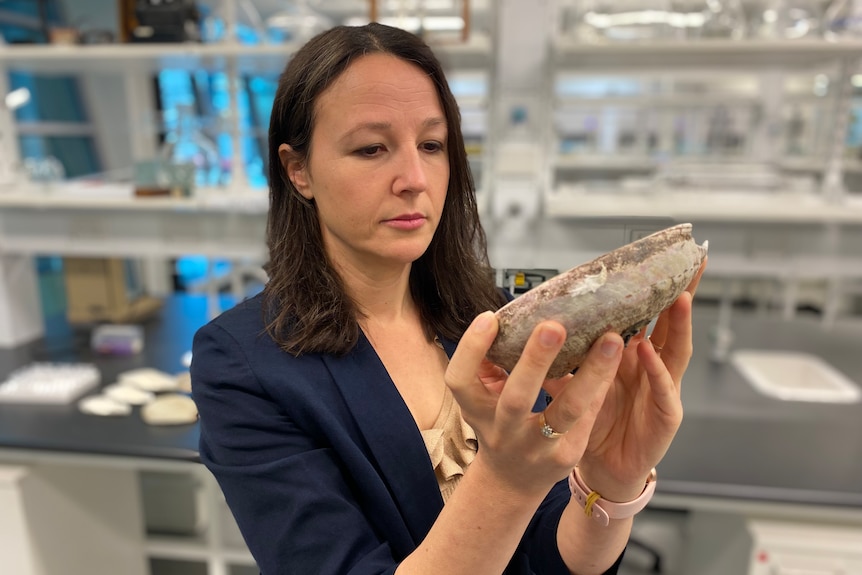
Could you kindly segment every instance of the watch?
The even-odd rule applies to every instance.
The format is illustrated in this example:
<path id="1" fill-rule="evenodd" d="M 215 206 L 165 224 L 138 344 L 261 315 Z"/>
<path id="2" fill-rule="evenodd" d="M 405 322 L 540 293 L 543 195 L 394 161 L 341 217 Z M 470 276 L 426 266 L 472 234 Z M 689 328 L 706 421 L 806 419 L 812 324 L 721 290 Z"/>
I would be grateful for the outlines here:
<path id="1" fill-rule="evenodd" d="M 568 481 L 572 495 L 583 509 L 585 514 L 604 526 L 608 525 L 611 519 L 625 519 L 633 516 L 642 510 L 652 498 L 656 487 L 656 472 L 655 467 L 651 470 L 642 493 L 636 498 L 630 501 L 621 503 L 608 501 L 585 484 L 576 466 L 569 476 Z"/>

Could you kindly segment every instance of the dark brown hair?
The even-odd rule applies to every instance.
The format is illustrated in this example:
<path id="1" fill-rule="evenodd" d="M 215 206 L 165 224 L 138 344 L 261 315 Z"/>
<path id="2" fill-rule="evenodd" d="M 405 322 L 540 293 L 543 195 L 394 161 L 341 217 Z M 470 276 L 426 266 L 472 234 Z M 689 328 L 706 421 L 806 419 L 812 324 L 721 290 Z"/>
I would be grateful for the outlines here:
<path id="1" fill-rule="evenodd" d="M 264 290 L 264 310 L 268 334 L 284 349 L 294 355 L 311 352 L 344 354 L 359 340 L 358 310 L 325 253 L 316 205 L 299 194 L 283 169 L 277 148 L 286 143 L 301 157 L 307 161 L 314 124 L 315 105 L 321 93 L 356 59 L 371 53 L 388 53 L 420 67 L 434 83 L 447 120 L 450 180 L 439 226 L 426 252 L 411 266 L 410 291 L 421 313 L 429 339 L 437 334 L 457 341 L 474 316 L 488 309 L 497 309 L 503 302 L 488 264 L 486 239 L 479 220 L 474 187 L 460 127 L 460 112 L 436 56 L 420 38 L 406 31 L 376 23 L 358 27 L 338 26 L 313 38 L 294 55 L 280 77 L 271 115 L 269 141 L 270 208 L 267 221 L 268 267 L 269 280 Z"/>

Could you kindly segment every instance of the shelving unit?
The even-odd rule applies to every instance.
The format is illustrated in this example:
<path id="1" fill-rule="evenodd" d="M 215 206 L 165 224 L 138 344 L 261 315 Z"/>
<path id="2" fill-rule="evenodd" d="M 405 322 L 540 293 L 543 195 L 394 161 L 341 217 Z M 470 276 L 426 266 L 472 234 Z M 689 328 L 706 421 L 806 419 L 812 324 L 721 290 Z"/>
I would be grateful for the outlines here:
<path id="1" fill-rule="evenodd" d="M 239 71 L 245 73 L 280 73 L 290 57 L 302 44 L 298 43 L 249 45 L 228 41 L 216 43 L 138 44 L 70 45 L 0 45 L 0 64 L 11 69 L 21 69 L 36 73 L 65 73 L 95 70 L 123 70 L 130 66 L 136 71 L 155 71 L 166 68 L 189 70 L 202 69 L 223 70 L 229 60 L 237 60 Z M 467 44 L 441 44 L 433 47 L 450 69 L 485 69 L 491 61 L 491 39 L 487 34 L 472 34 Z"/>
<path id="2" fill-rule="evenodd" d="M 550 32 L 548 98 L 553 107 L 546 123 L 546 195 L 550 215 L 567 213 L 558 205 L 566 200 L 556 197 L 556 190 L 566 188 L 565 172 L 650 172 L 683 153 L 674 149 L 675 123 L 687 121 L 682 112 L 685 108 L 756 107 L 761 119 L 757 128 L 761 133 L 745 134 L 761 140 L 753 142 L 754 160 L 766 160 L 786 171 L 822 173 L 822 192 L 834 195 L 835 190 L 826 190 L 847 171 L 859 171 L 859 160 L 844 163 L 843 137 L 849 125 L 850 78 L 859 68 L 862 40 L 832 42 L 811 38 L 792 40 L 747 40 L 713 39 L 585 43 L 555 27 Z M 556 133 L 556 113 L 574 106 L 598 116 L 606 108 L 678 112 L 655 119 L 658 142 L 650 153 L 607 153 L 563 151 Z M 776 150 L 776 132 L 782 129 L 781 107 L 789 103 L 805 103 L 822 109 L 828 132 L 819 155 L 787 155 Z M 616 79 L 604 96 L 594 88 L 587 94 L 559 92 L 560 81 Z M 788 93 L 784 81 L 789 74 L 823 75 L 823 89 Z M 576 199 L 583 202 L 598 201 L 597 210 L 602 213 L 601 198 L 582 193 Z M 674 199 L 683 201 L 679 211 L 687 212 L 687 192 L 680 190 Z M 641 82 L 648 78 L 654 83 L 645 88 L 626 86 L 625 81 Z M 831 210 L 816 209 L 812 213 L 812 221 L 821 221 Z M 558 1 L 556 22 L 561 22 L 566 5 Z M 733 87 L 733 79 L 745 76 L 745 88 Z M 747 205 L 736 213 L 743 219 L 752 217 Z M 803 199 L 799 212 L 808 213 L 811 202 Z M 651 200 L 670 206 L 674 201 L 657 199 L 657 192 Z M 830 197 L 828 202 L 841 204 L 843 196 Z M 856 221 L 856 216 L 840 216 L 839 220 Z M 718 204 L 703 193 L 702 198 L 711 205 Z M 729 206 L 722 217 L 733 216 L 733 209 Z M 591 213 L 590 206 L 581 206 L 585 213 Z M 626 195 L 626 201 L 639 199 Z M 718 80 L 710 85 L 710 76 Z M 678 82 L 683 89 L 673 89 Z M 769 198 L 752 198 L 755 202 Z"/>
<path id="3" fill-rule="evenodd" d="M 561 189 L 545 196 L 545 216 L 552 218 L 668 218 L 675 221 L 772 223 L 803 224 L 809 223 L 862 225 L 862 198 L 848 199 L 839 204 L 830 202 L 815 194 L 723 191 L 678 191 L 636 192 L 628 193 L 615 190 L 587 192 L 569 191 Z"/>
<path id="4" fill-rule="evenodd" d="M 809 69 L 830 64 L 841 58 L 858 58 L 862 50 L 862 40 L 849 40 L 835 42 L 813 39 L 787 40 L 736 40 L 712 39 L 592 44 L 584 43 L 556 31 L 552 40 L 555 67 L 604 72 L 623 69 L 636 70 L 645 68 L 702 69 L 762 70 L 767 67 L 775 67 L 785 69 Z"/>
<path id="5" fill-rule="evenodd" d="M 795 314 L 796 298 L 803 283 L 813 288 L 823 307 L 825 323 L 834 321 L 844 289 L 862 282 L 862 195 L 844 190 L 844 175 L 858 176 L 862 162 L 846 154 L 844 138 L 850 124 L 851 76 L 860 72 L 862 41 L 708 39 L 586 43 L 561 31 L 562 10 L 574 3 L 557 0 L 549 20 L 546 95 L 549 106 L 541 130 L 543 157 L 542 213 L 555 238 L 568 233 L 573 251 L 595 243 L 583 234 L 631 224 L 654 230 L 674 222 L 693 221 L 697 238 L 710 239 L 711 256 L 702 291 L 721 294 L 729 281 L 752 279 L 773 281 L 789 299 L 782 304 L 785 315 Z M 679 160 L 758 166 L 771 170 L 782 183 L 771 189 L 741 189 L 729 184 L 687 186 L 667 180 Z M 714 110 L 727 109 L 736 122 L 725 133 L 733 144 L 724 149 L 705 144 Z M 798 234 L 801 251 L 775 243 Z M 549 242 L 533 250 L 552 254 L 557 246 Z M 794 113 L 806 120 L 804 128 L 789 123 Z M 799 130 L 792 147 L 783 134 Z"/>
<path id="6" fill-rule="evenodd" d="M 656 119 L 659 143 L 651 153 L 600 153 L 592 151 L 563 151 L 557 133 L 555 113 L 572 106 L 600 116 L 602 109 L 654 110 L 743 106 L 760 106 L 762 130 L 774 132 L 780 119 L 780 106 L 789 102 L 805 102 L 825 109 L 822 116 L 829 119 L 829 133 L 844 134 L 848 124 L 847 95 L 844 88 L 858 67 L 862 46 L 860 41 L 830 42 L 814 40 L 752 41 L 712 40 L 585 44 L 555 31 L 550 42 L 548 98 L 553 104 L 544 135 L 546 158 L 545 198 L 549 216 L 567 215 L 568 211 L 560 206 L 570 199 L 577 202 L 583 214 L 592 214 L 591 203 L 596 202 L 595 211 L 603 213 L 604 196 L 564 193 L 566 173 L 601 172 L 621 174 L 627 172 L 652 172 L 678 154 L 674 151 L 674 118 L 666 116 Z M 620 93 L 604 96 L 574 96 L 557 93 L 557 82 L 564 76 L 588 78 L 634 78 L 655 77 L 657 84 L 672 85 L 675 81 L 691 83 L 693 76 L 753 75 L 761 86 L 760 90 L 743 94 L 702 92 L 696 93 Z M 772 163 L 785 172 L 809 172 L 822 175 L 824 180 L 840 179 L 844 172 L 859 172 L 861 162 L 835 157 L 844 153 L 843 147 L 835 144 L 836 136 L 824 142 L 823 156 L 789 156 L 773 152 Z M 781 89 L 767 89 L 767 84 L 781 81 L 789 72 L 832 75 L 836 80 L 828 96 L 780 94 Z M 787 214 L 795 220 L 805 220 L 807 212 L 812 214 L 812 221 L 822 221 L 825 215 L 834 212 L 840 221 L 857 222 L 857 215 L 840 215 L 838 209 L 808 211 L 809 199 L 801 198 L 799 217 Z M 680 199 L 683 205 L 673 212 L 686 212 L 689 198 L 685 191 L 678 191 L 671 200 L 657 192 L 649 198 L 649 204 L 672 207 Z M 751 211 L 747 203 L 742 210 L 727 206 L 718 217 L 751 219 Z M 609 194 L 637 204 L 641 199 L 632 194 L 620 196 Z M 722 203 L 710 199 L 705 191 L 700 197 L 711 205 Z M 765 143 L 755 142 L 760 149 L 754 151 L 760 153 Z M 845 208 L 853 210 L 858 207 L 852 202 Z M 652 215 L 661 209 L 657 207 L 649 209 Z M 755 203 L 769 198 L 752 198 Z M 640 208 L 631 208 L 634 213 L 641 213 Z"/>
<path id="7" fill-rule="evenodd" d="M 123 94 L 128 125 L 127 130 L 132 136 L 132 161 L 139 161 L 155 156 L 157 133 L 155 127 L 161 120 L 151 117 L 154 106 L 147 78 L 163 69 L 194 71 L 201 70 L 226 72 L 230 83 L 230 105 L 226 118 L 230 123 L 232 157 L 238 157 L 243 133 L 239 120 L 239 77 L 250 75 L 278 76 L 301 43 L 247 45 L 228 37 L 225 41 L 209 43 L 70 45 L 0 45 L 0 73 L 10 70 L 23 70 L 39 74 L 117 74 L 125 78 Z M 462 99 L 456 91 L 459 102 L 473 116 L 486 116 L 489 103 L 493 54 L 493 30 L 472 30 L 466 42 L 435 43 L 434 48 L 448 72 L 456 76 L 463 73 L 480 77 L 488 89 L 480 102 L 469 93 Z M 237 194 L 249 193 L 250 189 L 242 161 L 233 161 L 229 192 Z M 332 5 L 334 12 L 341 18 L 366 14 L 369 4 L 363 0 Z M 237 0 L 226 0 L 222 3 L 226 30 L 236 29 Z M 471 21 L 493 22 L 493 3 L 488 6 L 479 3 L 478 11 Z M 470 127 L 486 145 L 489 141 L 487 117 Z M 480 167 L 486 163 L 484 149 L 470 160 Z M 117 94 L 105 94 L 104 97 L 117 97 Z M 488 183 L 482 182 L 480 188 L 485 189 Z"/>
<path id="8" fill-rule="evenodd" d="M 126 101 L 128 132 L 134 135 L 133 160 L 144 160 L 156 154 L 156 133 L 153 124 L 141 120 L 141 113 L 132 112 L 153 108 L 148 85 L 141 80 L 163 69 L 225 71 L 234 79 L 239 75 L 278 75 L 301 44 L 285 44 L 243 45 L 233 41 L 214 44 L 142 44 L 73 46 L 35 45 L 0 46 L 0 74 L 7 70 L 23 70 L 44 74 L 92 73 L 99 74 L 120 74 L 126 79 L 122 96 Z M 493 55 L 491 35 L 476 32 L 464 44 L 441 44 L 434 49 L 453 76 L 475 79 L 486 87 L 486 92 L 478 97 L 472 94 L 456 95 L 464 113 L 466 135 L 482 143 L 470 157 L 476 172 L 484 177 L 492 144 L 488 134 L 491 78 Z M 242 162 L 233 161 L 232 184 L 226 191 L 240 197 L 257 193 L 249 186 Z M 242 131 L 238 123 L 237 88 L 232 87 L 231 108 L 228 116 L 231 120 L 232 150 L 241 150 Z M 487 206 L 490 183 L 486 177 L 477 178 L 478 197 L 481 209 Z M 207 194 L 208 190 L 201 190 L 199 195 Z M 210 190 L 223 195 L 225 191 Z"/>
<path id="9" fill-rule="evenodd" d="M 202 466 L 190 472 L 198 481 L 197 492 L 198 507 L 192 509 L 201 517 L 201 528 L 187 535 L 148 535 L 144 544 L 144 550 L 147 557 L 155 559 L 162 559 L 201 563 L 206 564 L 208 575 L 228 575 L 231 566 L 256 566 L 255 562 L 242 540 L 235 522 L 228 509 L 223 495 L 214 478 Z"/>
<path id="10" fill-rule="evenodd" d="M 130 563 L 126 568 L 129 573 L 148 572 L 146 565 L 148 559 L 165 559 L 205 564 L 208 575 L 229 575 L 232 566 L 254 566 L 255 562 L 242 541 L 235 523 L 226 506 L 222 492 L 212 475 L 201 464 L 152 458 L 77 454 L 10 449 L 0 449 L 0 463 L 31 469 L 59 484 L 64 477 L 74 478 L 73 488 L 58 489 L 55 484 L 50 492 L 63 511 L 73 509 L 80 524 L 98 526 L 93 531 L 113 529 L 111 543 L 120 549 L 115 553 Z M 184 502 L 197 517 L 197 527 L 190 529 L 183 528 L 175 534 L 147 534 L 141 477 L 148 472 L 188 477 L 189 490 L 182 490 L 193 502 Z M 89 546 L 96 557 L 115 554 L 110 550 L 97 549 L 103 542 L 89 531 L 73 532 L 77 525 L 67 524 L 65 528 L 44 524 L 57 510 L 30 517 L 46 532 L 33 532 L 32 548 L 17 549 L 13 556 L 44 550 L 48 544 L 58 544 L 68 556 L 75 545 Z M 68 569 L 70 573 L 81 573 L 82 559 L 78 558 Z M 47 572 L 60 572 L 57 566 L 51 566 Z M 56 519 L 68 520 L 65 514 L 61 516 Z M 101 489 L 103 501 L 98 495 Z"/>

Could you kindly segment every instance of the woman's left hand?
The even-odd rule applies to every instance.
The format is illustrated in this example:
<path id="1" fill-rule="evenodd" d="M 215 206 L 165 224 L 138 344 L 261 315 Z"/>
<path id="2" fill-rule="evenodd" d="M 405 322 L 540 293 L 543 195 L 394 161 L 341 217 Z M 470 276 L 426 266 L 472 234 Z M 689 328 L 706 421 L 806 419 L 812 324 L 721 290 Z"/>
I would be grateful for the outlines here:
<path id="1" fill-rule="evenodd" d="M 682 421 L 681 381 L 692 354 L 692 333 L 691 314 L 692 298 L 705 267 L 705 262 L 694 279 L 675 303 L 661 313 L 649 339 L 644 338 L 644 331 L 632 338 L 625 351 L 614 381 L 606 396 L 591 433 L 587 448 L 578 467 L 586 483 L 608 500 L 621 502 L 633 499 L 641 493 L 650 470 L 661 460 L 669 447 Z M 547 391 L 553 396 L 556 390 L 549 387 Z"/>

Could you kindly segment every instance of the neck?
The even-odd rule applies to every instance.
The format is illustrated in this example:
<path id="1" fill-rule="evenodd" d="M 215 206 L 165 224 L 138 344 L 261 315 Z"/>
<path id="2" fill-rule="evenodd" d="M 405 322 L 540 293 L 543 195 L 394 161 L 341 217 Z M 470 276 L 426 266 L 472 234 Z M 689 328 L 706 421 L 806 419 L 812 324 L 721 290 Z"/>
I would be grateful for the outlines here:
<path id="1" fill-rule="evenodd" d="M 365 318 L 359 318 L 360 323 L 364 328 L 368 325 L 390 324 L 416 317 L 416 307 L 409 289 L 410 264 L 396 269 L 377 270 L 373 273 L 354 267 L 342 267 L 339 271 L 348 292 Z"/>

